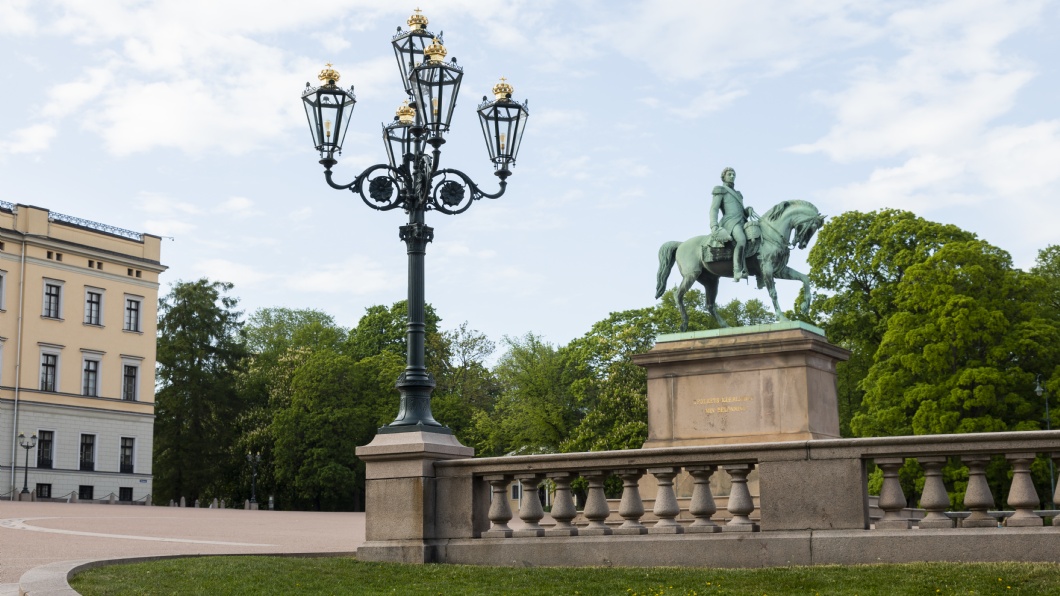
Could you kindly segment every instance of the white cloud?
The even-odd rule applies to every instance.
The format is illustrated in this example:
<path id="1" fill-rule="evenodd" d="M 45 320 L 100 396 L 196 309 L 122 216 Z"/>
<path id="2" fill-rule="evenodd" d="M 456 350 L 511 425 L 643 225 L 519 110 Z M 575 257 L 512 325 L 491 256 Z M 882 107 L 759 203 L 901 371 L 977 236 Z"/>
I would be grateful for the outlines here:
<path id="1" fill-rule="evenodd" d="M 7 140 L 0 140 L 0 153 L 18 154 L 23 153 L 36 153 L 46 150 L 57 133 L 56 127 L 49 124 L 35 124 L 15 131 L 10 134 Z"/>
<path id="2" fill-rule="evenodd" d="M 259 215 L 262 213 L 253 208 L 254 202 L 249 198 L 237 196 L 233 196 L 220 203 L 214 210 L 214 212 L 234 216 L 240 218 L 244 218 Z"/>
<path id="3" fill-rule="evenodd" d="M 28 9 L 30 4 L 29 0 L 4 0 L 0 5 L 0 34 L 4 34 L 23 35 L 32 33 L 36 31 L 36 24 Z"/>
<path id="4" fill-rule="evenodd" d="M 150 214 L 163 216 L 184 215 L 198 215 L 202 211 L 194 204 L 175 200 L 167 196 L 161 194 L 148 192 L 142 192 L 137 196 L 136 205 L 138 209 Z"/>
<path id="5" fill-rule="evenodd" d="M 366 257 L 355 255 L 341 262 L 317 264 L 313 270 L 303 269 L 289 279 L 286 286 L 291 290 L 305 292 L 335 293 L 363 295 L 386 289 L 401 287 L 405 278 L 395 276 L 385 270 L 379 263 Z"/>
<path id="6" fill-rule="evenodd" d="M 198 275 L 211 279 L 233 283 L 237 288 L 247 289 L 259 286 L 275 278 L 275 274 L 261 272 L 250 265 L 223 259 L 207 259 L 196 262 L 192 268 Z"/>

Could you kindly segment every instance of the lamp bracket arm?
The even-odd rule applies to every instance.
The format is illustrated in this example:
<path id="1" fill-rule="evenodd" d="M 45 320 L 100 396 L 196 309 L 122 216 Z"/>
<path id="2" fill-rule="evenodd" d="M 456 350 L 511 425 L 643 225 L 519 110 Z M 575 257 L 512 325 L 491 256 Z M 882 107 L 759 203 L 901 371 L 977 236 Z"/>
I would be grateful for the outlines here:
<path id="1" fill-rule="evenodd" d="M 411 186 L 407 172 L 386 164 L 376 164 L 367 168 L 348 184 L 338 184 L 333 181 L 333 175 L 330 168 L 326 163 L 325 176 L 328 185 L 338 190 L 349 190 L 359 196 L 365 204 L 375 210 L 386 211 L 405 206 L 408 190 Z"/>
<path id="2" fill-rule="evenodd" d="M 431 198 L 431 207 L 443 213 L 453 215 L 461 213 L 467 210 L 473 202 L 484 198 L 495 199 L 501 197 L 506 189 L 506 181 L 501 180 L 499 192 L 493 193 L 484 192 L 469 176 L 459 170 L 446 168 L 437 170 L 432 177 L 441 177 L 442 179 L 434 185 Z M 459 179 L 459 181 L 449 179 L 449 175 Z M 470 189 L 470 194 L 466 193 Z"/>

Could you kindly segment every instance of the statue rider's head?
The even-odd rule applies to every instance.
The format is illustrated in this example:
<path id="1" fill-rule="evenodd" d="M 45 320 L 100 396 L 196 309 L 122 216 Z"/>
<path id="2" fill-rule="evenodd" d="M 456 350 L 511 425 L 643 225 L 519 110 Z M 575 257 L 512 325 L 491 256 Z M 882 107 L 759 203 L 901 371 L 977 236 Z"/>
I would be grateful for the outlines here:
<path id="1" fill-rule="evenodd" d="M 725 183 L 731 186 L 734 182 L 735 176 L 735 170 L 731 167 L 726 167 L 721 174 L 721 180 Z"/>

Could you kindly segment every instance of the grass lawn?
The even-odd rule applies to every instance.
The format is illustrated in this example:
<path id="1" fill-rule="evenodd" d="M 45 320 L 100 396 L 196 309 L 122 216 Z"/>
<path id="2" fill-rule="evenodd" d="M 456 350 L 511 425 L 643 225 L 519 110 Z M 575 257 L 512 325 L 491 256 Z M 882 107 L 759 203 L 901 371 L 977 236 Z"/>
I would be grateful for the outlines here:
<path id="1" fill-rule="evenodd" d="M 759 570 L 734 570 L 671 568 L 510 568 L 445 565 L 402 565 L 359 562 L 352 558 L 303 558 L 248 556 L 187 558 L 98 568 L 79 574 L 69 583 L 84 596 L 131 594 L 215 595 L 320 594 L 399 594 L 420 595 L 481 594 L 652 595 L 764 595 L 787 594 L 855 595 L 940 594 L 1009 594 L 1060 595 L 1060 564 L 1004 563 L 974 564 L 926 563 L 887 565 L 794 567 Z"/>

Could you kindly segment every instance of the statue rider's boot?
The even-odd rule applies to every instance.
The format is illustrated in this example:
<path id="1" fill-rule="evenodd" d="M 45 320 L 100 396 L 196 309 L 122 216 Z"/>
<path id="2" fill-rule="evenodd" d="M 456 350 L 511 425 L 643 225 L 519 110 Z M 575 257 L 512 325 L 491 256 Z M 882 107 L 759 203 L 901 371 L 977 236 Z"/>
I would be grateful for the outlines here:
<path id="1" fill-rule="evenodd" d="M 733 278 L 736 283 L 748 278 L 743 247 L 737 246 L 734 251 L 733 264 Z"/>

